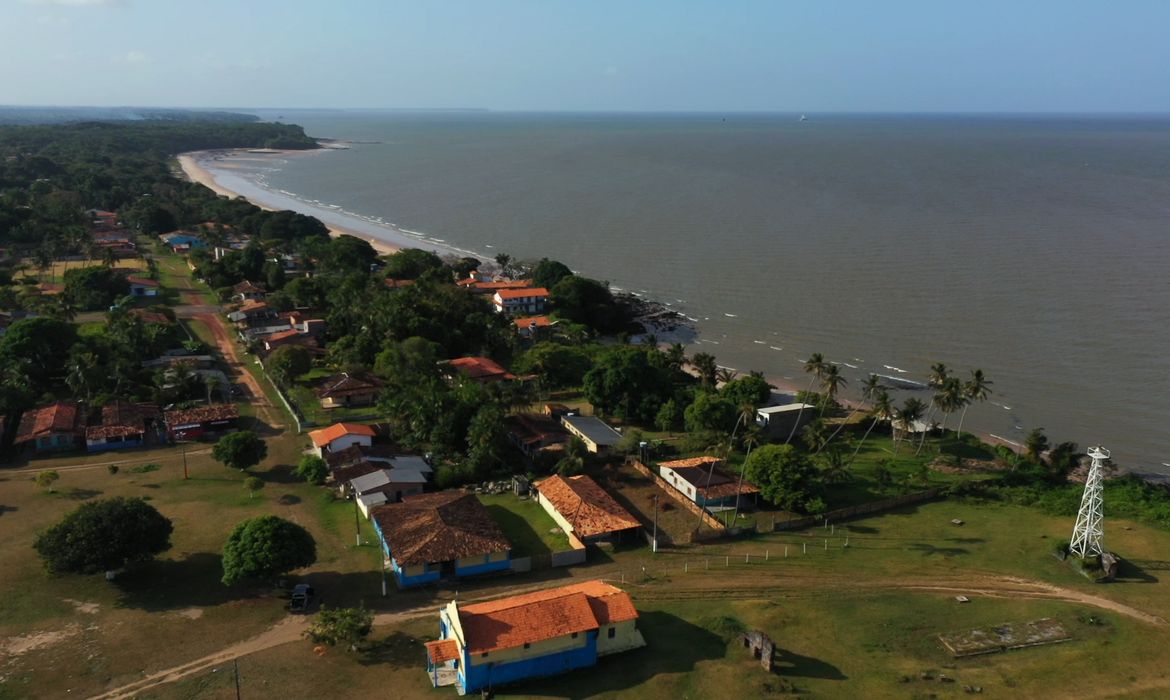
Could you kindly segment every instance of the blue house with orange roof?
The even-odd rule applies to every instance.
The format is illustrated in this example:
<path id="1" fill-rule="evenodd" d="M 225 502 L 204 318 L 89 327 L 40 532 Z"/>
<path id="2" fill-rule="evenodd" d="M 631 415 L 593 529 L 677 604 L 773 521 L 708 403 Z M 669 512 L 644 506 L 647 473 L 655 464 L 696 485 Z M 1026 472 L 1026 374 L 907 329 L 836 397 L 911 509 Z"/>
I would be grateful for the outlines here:
<path id="1" fill-rule="evenodd" d="M 440 639 L 425 644 L 428 674 L 434 686 L 455 685 L 460 694 L 532 678 L 557 674 L 595 665 L 599 657 L 645 646 L 645 641 L 636 626 L 638 614 L 628 594 L 614 586 L 595 580 L 466 606 L 453 601 L 440 611 Z"/>

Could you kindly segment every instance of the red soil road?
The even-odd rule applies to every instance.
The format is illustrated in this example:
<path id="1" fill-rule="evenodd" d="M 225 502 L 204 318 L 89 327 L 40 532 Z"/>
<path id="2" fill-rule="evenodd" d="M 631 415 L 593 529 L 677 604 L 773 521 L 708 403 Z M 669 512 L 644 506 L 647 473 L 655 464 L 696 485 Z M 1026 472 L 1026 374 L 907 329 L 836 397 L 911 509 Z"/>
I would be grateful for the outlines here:
<path id="1" fill-rule="evenodd" d="M 206 324 L 213 335 L 224 362 L 232 375 L 248 386 L 252 405 L 256 406 L 262 420 L 274 429 L 281 429 L 285 426 L 280 420 L 280 414 L 270 402 L 256 378 L 243 364 L 238 349 L 222 319 L 217 313 L 202 313 L 192 317 Z"/>

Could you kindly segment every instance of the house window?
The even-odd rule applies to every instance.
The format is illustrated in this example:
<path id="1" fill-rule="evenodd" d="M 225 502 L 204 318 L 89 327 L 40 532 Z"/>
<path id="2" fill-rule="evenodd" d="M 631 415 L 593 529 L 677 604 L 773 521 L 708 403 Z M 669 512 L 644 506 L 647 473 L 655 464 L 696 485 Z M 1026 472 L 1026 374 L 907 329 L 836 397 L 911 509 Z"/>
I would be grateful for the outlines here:
<path id="1" fill-rule="evenodd" d="M 616 637 L 616 629 L 612 627 L 610 627 L 607 632 L 607 638 L 612 639 Z"/>
<path id="2" fill-rule="evenodd" d="M 578 632 L 574 632 L 571 634 L 571 638 L 573 639 L 577 639 L 579 635 L 579 633 Z"/>
<path id="3" fill-rule="evenodd" d="M 489 654 L 489 652 L 484 652 L 481 654 L 481 658 L 487 658 Z"/>
<path id="4" fill-rule="evenodd" d="M 523 648 L 525 649 L 529 649 L 530 647 L 530 643 L 526 642 L 525 641 Z"/>

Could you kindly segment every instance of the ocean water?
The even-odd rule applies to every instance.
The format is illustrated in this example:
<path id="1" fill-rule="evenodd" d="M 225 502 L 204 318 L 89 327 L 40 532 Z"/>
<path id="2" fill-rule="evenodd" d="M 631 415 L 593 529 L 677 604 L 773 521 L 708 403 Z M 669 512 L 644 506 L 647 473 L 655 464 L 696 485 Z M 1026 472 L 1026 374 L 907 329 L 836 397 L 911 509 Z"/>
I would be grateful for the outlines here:
<path id="1" fill-rule="evenodd" d="M 853 390 L 869 371 L 923 381 L 932 362 L 941 361 L 963 374 L 980 367 L 994 383 L 991 400 L 970 410 L 964 427 L 1019 441 L 1031 428 L 1044 427 L 1052 440 L 1106 445 L 1120 464 L 1141 471 L 1170 473 L 1170 118 L 1128 117 L 936 116 L 792 115 L 631 115 L 384 112 L 263 112 L 262 117 L 303 124 L 311 135 L 355 141 L 351 149 L 241 165 L 229 175 L 238 182 L 345 216 L 347 211 L 371 222 L 391 222 L 429 245 L 445 245 L 489 258 L 504 251 L 520 259 L 557 258 L 576 270 L 665 303 L 697 321 L 697 350 L 712 352 L 722 365 L 805 386 L 802 361 L 814 350 L 841 364 Z"/>

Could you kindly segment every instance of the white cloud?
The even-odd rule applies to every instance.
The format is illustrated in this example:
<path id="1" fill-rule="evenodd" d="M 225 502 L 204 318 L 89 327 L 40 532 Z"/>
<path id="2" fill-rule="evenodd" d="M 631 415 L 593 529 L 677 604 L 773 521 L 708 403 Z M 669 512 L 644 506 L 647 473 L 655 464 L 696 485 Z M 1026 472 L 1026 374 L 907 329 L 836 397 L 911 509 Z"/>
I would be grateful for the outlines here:
<path id="1" fill-rule="evenodd" d="M 24 0 L 25 4 L 44 5 L 49 5 L 73 7 L 109 7 L 118 6 L 123 4 L 123 0 Z"/>
<path id="2" fill-rule="evenodd" d="M 152 58 L 144 52 L 137 50 L 132 50 L 123 55 L 114 57 L 114 61 L 116 62 L 132 64 L 148 64 L 152 62 Z"/>

